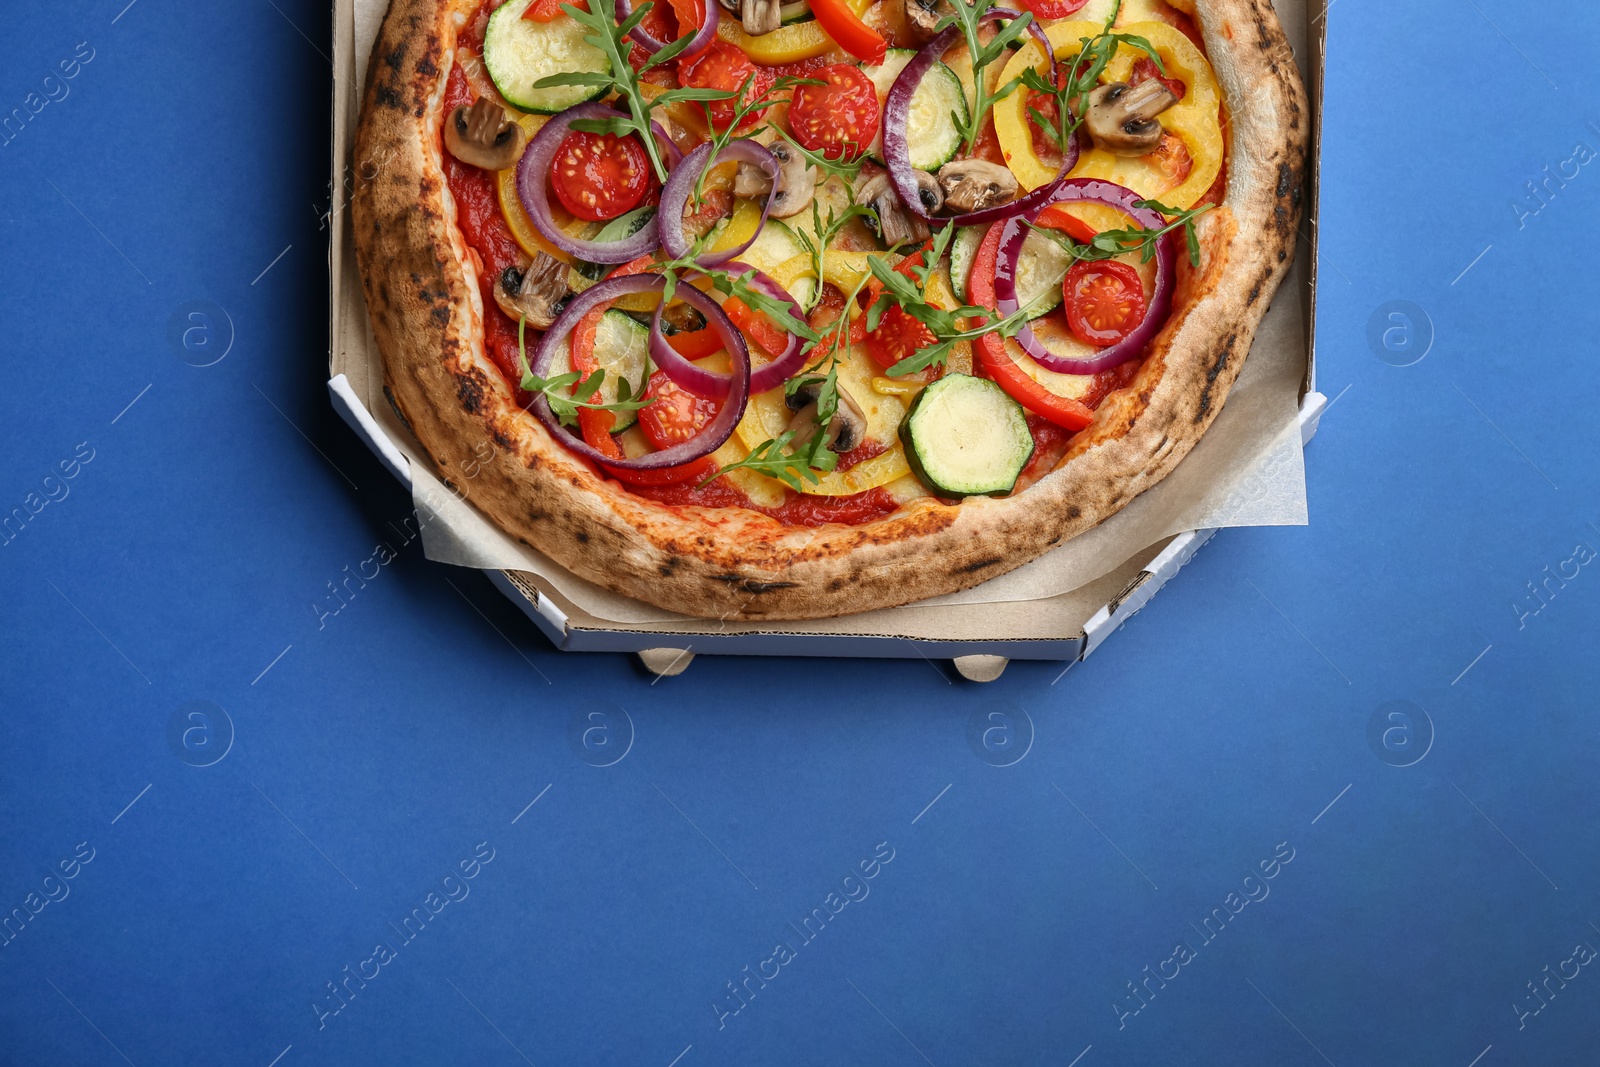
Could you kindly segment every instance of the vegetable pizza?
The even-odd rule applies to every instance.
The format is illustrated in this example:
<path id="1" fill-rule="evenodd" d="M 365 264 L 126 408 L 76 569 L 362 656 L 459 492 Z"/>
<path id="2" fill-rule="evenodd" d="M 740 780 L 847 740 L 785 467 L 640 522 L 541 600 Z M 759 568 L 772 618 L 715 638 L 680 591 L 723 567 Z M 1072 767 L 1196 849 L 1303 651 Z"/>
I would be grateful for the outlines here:
<path id="1" fill-rule="evenodd" d="M 506 531 L 587 580 L 677 612 L 723 619 L 817 618 L 893 606 L 965 588 L 1019 566 L 1106 519 L 1173 470 L 1218 414 L 1293 256 L 1305 192 L 1309 113 L 1290 49 L 1269 0 L 1022 0 L 1019 10 L 979 0 L 391 0 L 370 68 L 355 152 L 385 165 L 363 169 L 353 205 L 355 239 L 389 399 L 440 474 Z"/>

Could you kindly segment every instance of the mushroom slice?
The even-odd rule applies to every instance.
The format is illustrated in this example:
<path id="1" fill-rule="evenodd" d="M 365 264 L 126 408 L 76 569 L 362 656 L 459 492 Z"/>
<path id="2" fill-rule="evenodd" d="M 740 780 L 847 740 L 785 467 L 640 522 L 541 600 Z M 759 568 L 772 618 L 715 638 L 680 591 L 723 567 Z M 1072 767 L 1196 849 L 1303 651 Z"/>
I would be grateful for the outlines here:
<path id="1" fill-rule="evenodd" d="M 817 402 L 820 391 L 820 382 L 811 382 L 786 397 L 786 403 L 796 412 L 786 428 L 796 434 L 790 446 L 793 451 L 798 451 L 808 446 L 819 429 L 823 429 L 825 446 L 839 453 L 847 452 L 858 446 L 865 438 L 868 426 L 864 412 L 842 385 L 836 387 L 838 402 L 834 416 L 825 428 L 819 427 Z"/>
<path id="2" fill-rule="evenodd" d="M 512 319 L 526 319 L 528 324 L 536 329 L 547 330 L 555 321 L 569 293 L 567 266 L 546 253 L 541 252 L 529 263 L 521 267 L 508 266 L 496 281 L 494 288 L 494 298 L 499 307 Z"/>
<path id="3" fill-rule="evenodd" d="M 736 197 L 745 198 L 765 197 L 771 192 L 774 182 L 759 165 L 743 162 L 739 162 L 735 176 L 733 190 Z"/>
<path id="4" fill-rule="evenodd" d="M 1140 156 L 1154 150 L 1160 143 L 1164 131 L 1156 117 L 1177 103 L 1179 98 L 1159 80 L 1153 78 L 1134 86 L 1118 82 L 1099 87 L 1090 94 L 1084 123 L 1096 145 L 1106 151 L 1121 156 Z"/>
<path id="5" fill-rule="evenodd" d="M 904 0 L 904 20 L 914 36 L 923 41 L 930 39 L 936 31 L 939 21 L 953 12 L 949 0 Z"/>
<path id="6" fill-rule="evenodd" d="M 739 13 L 741 24 L 745 32 L 751 36 L 761 36 L 777 30 L 781 24 L 780 0 L 740 0 Z"/>
<path id="7" fill-rule="evenodd" d="M 924 219 L 909 210 L 900 198 L 888 174 L 881 172 L 863 182 L 858 191 L 858 201 L 870 205 L 876 215 L 875 227 L 870 216 L 867 221 L 886 244 L 891 246 L 918 243 L 928 239 L 930 232 Z M 931 214 L 941 206 L 943 197 L 936 180 L 926 172 L 916 171 L 919 195 L 924 208 Z"/>
<path id="8" fill-rule="evenodd" d="M 456 108 L 445 124 L 444 139 L 446 148 L 460 161 L 487 170 L 502 170 L 514 165 L 521 157 L 528 141 L 520 125 L 512 120 L 501 106 L 486 98 L 481 98 L 469 107 Z"/>
<path id="9" fill-rule="evenodd" d="M 786 141 L 779 139 L 768 147 L 781 167 L 775 182 L 776 190 L 769 212 L 772 217 L 785 218 L 793 216 L 810 206 L 815 194 L 816 175 L 807 160 Z M 751 168 L 764 177 L 759 168 Z M 741 164 L 740 173 L 744 171 L 746 165 Z"/>
<path id="10" fill-rule="evenodd" d="M 938 173 L 937 179 L 944 196 L 944 209 L 947 213 L 962 214 L 980 210 L 1011 201 L 1019 193 L 1019 184 L 1008 167 L 977 159 L 955 160 L 943 166 Z"/>

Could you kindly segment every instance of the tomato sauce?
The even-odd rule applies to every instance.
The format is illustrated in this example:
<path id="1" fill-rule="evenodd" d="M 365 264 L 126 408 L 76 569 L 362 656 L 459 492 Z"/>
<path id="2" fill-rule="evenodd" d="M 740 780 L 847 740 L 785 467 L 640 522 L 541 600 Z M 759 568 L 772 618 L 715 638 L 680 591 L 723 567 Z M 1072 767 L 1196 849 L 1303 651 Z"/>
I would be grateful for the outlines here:
<path id="1" fill-rule="evenodd" d="M 516 388 L 521 379 L 518 349 L 517 324 L 501 311 L 493 296 L 494 283 L 507 266 L 517 266 L 524 257 L 501 213 L 494 176 L 478 168 L 461 163 L 445 152 L 444 157 L 445 175 L 457 207 L 458 223 L 468 243 L 481 262 L 480 291 L 485 313 L 485 344 L 489 356 L 511 386 Z M 444 103 L 445 115 L 473 102 L 473 93 L 460 66 L 452 69 L 447 85 Z M 525 405 L 532 400 L 530 395 L 517 388 L 517 401 Z"/>
<path id="2" fill-rule="evenodd" d="M 886 453 L 890 449 L 890 445 L 878 440 L 865 440 L 853 449 L 839 455 L 838 463 L 834 469 L 838 472 L 845 472 L 862 463 Z"/>

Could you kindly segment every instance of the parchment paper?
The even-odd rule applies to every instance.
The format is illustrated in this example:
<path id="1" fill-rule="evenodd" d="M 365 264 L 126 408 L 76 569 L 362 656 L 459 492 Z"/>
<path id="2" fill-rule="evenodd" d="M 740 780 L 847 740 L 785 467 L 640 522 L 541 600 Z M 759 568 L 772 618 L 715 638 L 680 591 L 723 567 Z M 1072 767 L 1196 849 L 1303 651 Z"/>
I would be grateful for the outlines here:
<path id="1" fill-rule="evenodd" d="M 1198 445 L 1171 475 L 1108 521 L 1021 568 L 966 591 L 920 602 L 924 606 L 1033 601 L 1073 591 L 1112 571 L 1136 553 L 1171 535 L 1194 529 L 1306 524 L 1307 512 L 1302 447 L 1296 420 L 1307 365 L 1309 337 L 1301 299 L 1307 288 L 1309 249 L 1303 245 L 1292 271 L 1267 314 L 1224 409 Z M 428 559 L 470 568 L 527 571 L 539 576 L 594 617 L 620 624 L 663 623 L 682 617 L 604 590 L 571 574 L 540 553 L 518 543 L 436 479 L 411 450 L 409 437 L 396 421 L 381 394 L 382 371 L 355 273 L 354 257 L 346 252 L 343 337 L 336 340 L 333 371 L 347 373 L 373 413 L 411 462 L 414 500 L 421 522 L 423 548 Z M 354 56 L 355 86 L 363 85 L 367 60 L 388 0 L 355 0 Z M 1277 4 L 1293 41 L 1304 41 L 1303 6 L 1289 2 Z M 342 117 L 347 129 L 353 130 L 354 112 Z"/>

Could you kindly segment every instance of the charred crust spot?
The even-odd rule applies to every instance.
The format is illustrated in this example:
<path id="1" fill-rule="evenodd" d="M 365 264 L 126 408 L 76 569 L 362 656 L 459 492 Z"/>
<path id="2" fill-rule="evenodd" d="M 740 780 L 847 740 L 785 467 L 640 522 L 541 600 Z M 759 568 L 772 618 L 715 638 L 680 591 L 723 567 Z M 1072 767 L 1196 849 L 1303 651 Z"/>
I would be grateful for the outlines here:
<path id="1" fill-rule="evenodd" d="M 1206 383 L 1201 395 L 1198 409 L 1194 419 L 1195 424 L 1201 422 L 1209 412 L 1211 404 L 1211 392 L 1219 375 L 1228 363 L 1237 341 L 1237 333 L 1231 333 L 1218 351 L 1217 357 L 1207 374 Z"/>
<path id="2" fill-rule="evenodd" d="M 457 380 L 458 399 L 466 412 L 470 414 L 477 414 L 483 405 L 484 395 L 482 383 L 477 374 L 459 376 Z"/>
<path id="3" fill-rule="evenodd" d="M 1002 562 L 1002 558 L 996 557 L 973 562 L 959 569 L 963 573 L 971 573 L 991 567 Z"/>
<path id="4" fill-rule="evenodd" d="M 841 577 L 842 578 L 836 578 L 829 582 L 828 587 L 829 591 L 837 591 L 845 586 L 845 579 Z"/>
<path id="5" fill-rule="evenodd" d="M 406 46 L 403 42 L 391 52 L 385 56 L 385 62 L 391 69 L 399 71 L 403 64 L 406 50 Z"/>
<path id="6" fill-rule="evenodd" d="M 501 448 L 509 452 L 515 450 L 515 442 L 501 431 L 497 426 L 491 429 L 491 439 Z M 529 466 L 534 466 L 534 463 L 530 463 Z"/>
<path id="7" fill-rule="evenodd" d="M 675 572 L 673 566 L 669 565 L 662 565 L 658 567 L 658 571 L 662 577 L 669 578 L 673 577 Z"/>
<path id="8" fill-rule="evenodd" d="M 433 308 L 431 314 L 433 319 L 441 325 L 449 325 L 451 314 L 449 306 L 439 306 Z"/>
<path id="9" fill-rule="evenodd" d="M 429 77 L 434 77 L 439 73 L 439 69 L 430 58 L 426 57 L 419 61 L 417 68 L 418 72 Z"/>
<path id="10" fill-rule="evenodd" d="M 375 90 L 374 99 L 378 106 L 393 110 L 404 110 L 404 105 L 400 93 L 394 88 L 387 86 L 380 86 Z"/>
<path id="11" fill-rule="evenodd" d="M 583 544 L 587 544 L 590 539 L 588 533 L 581 531 L 577 531 L 574 536 L 578 543 Z"/>
<path id="12" fill-rule="evenodd" d="M 1253 304 L 1260 298 L 1262 286 L 1259 282 L 1253 286 L 1249 296 L 1248 303 Z"/>
<path id="13" fill-rule="evenodd" d="M 1067 509 L 1067 517 L 1074 520 L 1080 518 L 1082 513 L 1080 507 L 1076 505 L 1070 505 Z"/>

